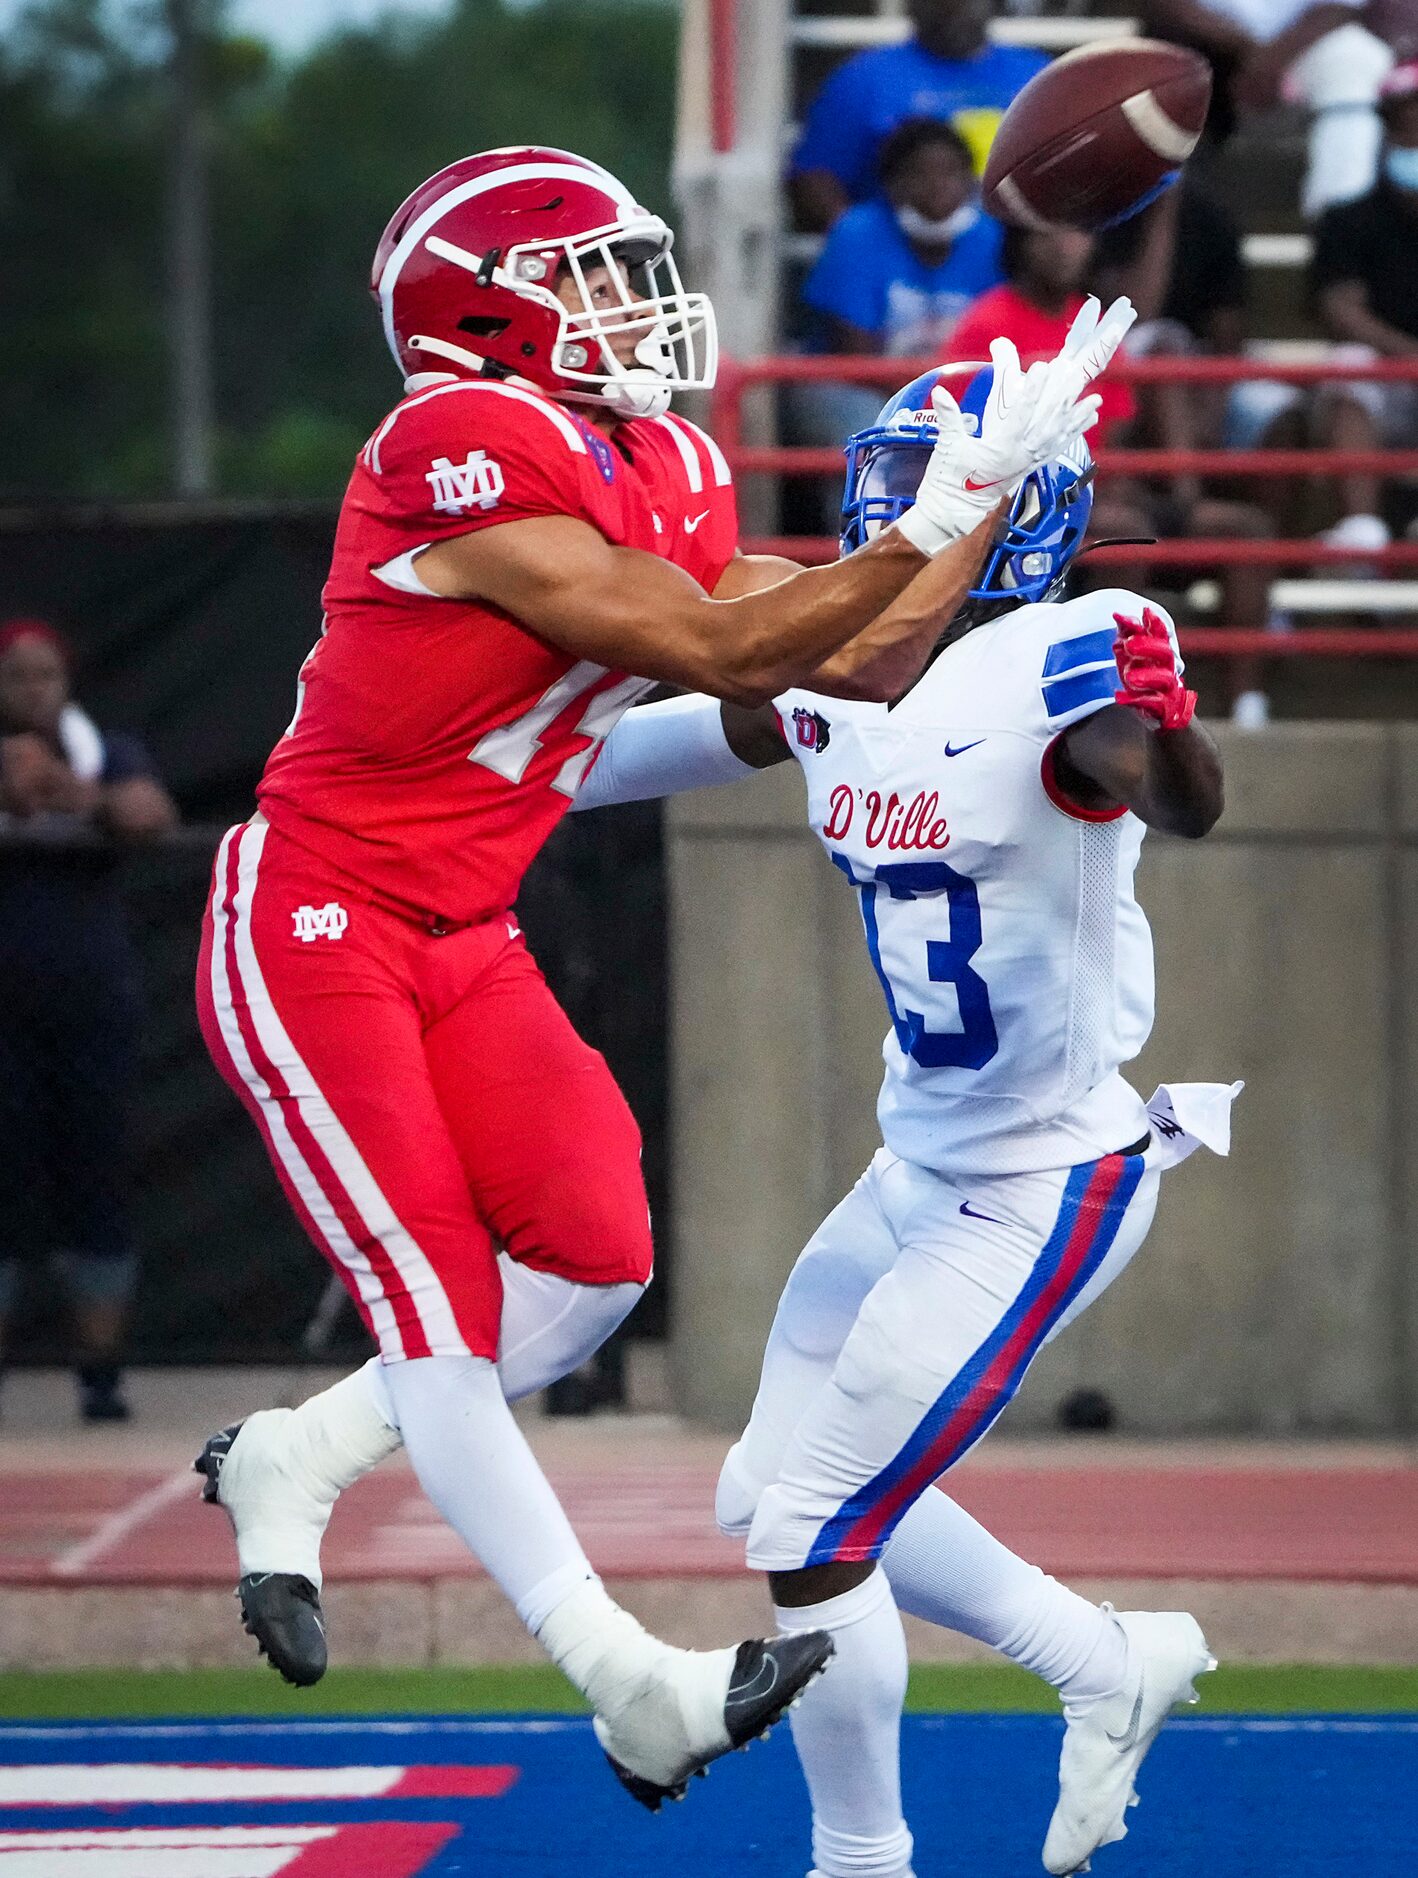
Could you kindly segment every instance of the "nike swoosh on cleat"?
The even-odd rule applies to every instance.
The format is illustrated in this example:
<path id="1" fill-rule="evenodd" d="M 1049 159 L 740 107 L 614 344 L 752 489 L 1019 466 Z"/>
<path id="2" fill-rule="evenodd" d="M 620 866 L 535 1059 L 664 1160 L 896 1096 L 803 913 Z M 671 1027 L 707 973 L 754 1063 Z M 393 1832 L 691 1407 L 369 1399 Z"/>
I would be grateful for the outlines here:
<path id="1" fill-rule="evenodd" d="M 982 744 L 985 739 L 979 739 L 962 746 L 953 746 L 949 741 L 944 747 L 944 755 L 948 758 L 952 758 L 964 753 Z"/>
<path id="2" fill-rule="evenodd" d="M 973 1209 L 967 1201 L 960 1205 L 959 1211 L 961 1215 L 970 1218 L 1003 1225 L 1005 1223 L 994 1216 L 986 1215 Z"/>
<path id="3" fill-rule="evenodd" d="M 753 1676 L 747 1682 L 731 1684 L 727 1693 L 726 1706 L 759 1699 L 769 1694 L 777 1683 L 779 1672 L 777 1661 L 770 1656 L 765 1656 L 760 1662 Z"/>
<path id="4" fill-rule="evenodd" d="M 1143 1704 L 1143 1688 L 1140 1684 L 1127 1729 L 1120 1734 L 1114 1734 L 1105 1730 L 1107 1740 L 1120 1752 L 1128 1752 L 1138 1744 L 1140 1717 Z"/>

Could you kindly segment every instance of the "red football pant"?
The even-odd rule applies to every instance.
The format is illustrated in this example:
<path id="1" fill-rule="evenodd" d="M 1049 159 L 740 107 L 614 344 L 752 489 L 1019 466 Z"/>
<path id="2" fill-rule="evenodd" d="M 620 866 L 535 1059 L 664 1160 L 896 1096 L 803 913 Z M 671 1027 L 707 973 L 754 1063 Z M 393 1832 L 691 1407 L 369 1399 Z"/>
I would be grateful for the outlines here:
<path id="1" fill-rule="evenodd" d="M 438 937 L 394 912 L 258 819 L 227 834 L 218 852 L 196 988 L 202 1030 L 215 1064 L 254 1117 L 287 1196 L 310 1236 L 343 1278 L 387 1360 L 433 1355 L 497 1357 L 502 1298 L 496 1255 L 499 1244 L 517 1262 L 588 1285 L 648 1282 L 653 1255 L 637 1125 L 603 1058 L 576 1035 L 507 916 Z"/>

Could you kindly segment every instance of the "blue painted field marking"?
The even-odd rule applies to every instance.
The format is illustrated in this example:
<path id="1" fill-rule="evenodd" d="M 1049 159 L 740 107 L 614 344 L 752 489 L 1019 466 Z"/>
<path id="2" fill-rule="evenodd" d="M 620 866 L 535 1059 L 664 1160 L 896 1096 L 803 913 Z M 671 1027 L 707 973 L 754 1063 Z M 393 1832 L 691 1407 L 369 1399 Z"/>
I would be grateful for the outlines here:
<path id="1" fill-rule="evenodd" d="M 497 1799 L 419 1798 L 86 1808 L 5 1808 L 0 1831 L 77 1830 L 97 1824 L 156 1827 L 442 1820 L 456 1822 L 459 1833 L 429 1860 L 419 1878 L 660 1878 L 802 1878 L 808 1866 L 807 1809 L 786 1729 L 748 1755 L 730 1757 L 680 1806 L 654 1819 L 628 1803 L 606 1768 L 585 1719 L 574 1717 L 319 1718 L 304 1720 L 14 1724 L 0 1725 L 0 1763 L 19 1764 L 245 1761 L 287 1766 L 504 1762 L 522 1768 L 516 1786 Z M 1165 1731 L 1143 1771 L 1142 1806 L 1129 1815 L 1130 1837 L 1094 1859 L 1094 1878 L 1413 1878 L 1418 1871 L 1418 1716 L 1225 1716 L 1181 1718 Z M 1060 1723 L 1045 1715 L 908 1716 L 903 1737 L 905 1788 L 920 1878 L 1034 1878 L 1053 1793 Z"/>

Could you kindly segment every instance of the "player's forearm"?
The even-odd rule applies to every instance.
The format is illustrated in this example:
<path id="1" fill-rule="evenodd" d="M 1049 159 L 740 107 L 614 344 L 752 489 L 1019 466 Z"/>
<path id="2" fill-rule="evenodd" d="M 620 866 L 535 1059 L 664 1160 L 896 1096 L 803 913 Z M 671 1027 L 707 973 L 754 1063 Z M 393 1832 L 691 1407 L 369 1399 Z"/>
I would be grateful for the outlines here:
<path id="1" fill-rule="evenodd" d="M 918 554 L 911 562 L 896 529 L 890 529 L 842 562 L 802 573 L 762 594 L 732 604 L 769 615 L 739 653 L 733 691 L 711 683 L 702 687 L 730 701 L 753 706 L 797 685 L 834 695 L 889 702 L 910 687 L 924 666 L 941 631 L 966 598 L 995 534 L 998 511 L 993 511 L 969 533 L 951 542 L 928 560 Z"/>
<path id="2" fill-rule="evenodd" d="M 967 599 L 992 543 L 1003 509 L 1003 504 L 958 544 L 942 552 L 880 616 L 811 674 L 807 687 L 825 695 L 887 703 L 901 697 L 918 679 L 947 625 Z"/>
<path id="3" fill-rule="evenodd" d="M 1195 721 L 1182 730 L 1149 733 L 1145 743 L 1146 758 L 1135 799 L 1127 804 L 1148 826 L 1193 840 L 1210 833 L 1224 808 L 1224 782 L 1220 757 L 1212 738 Z"/>

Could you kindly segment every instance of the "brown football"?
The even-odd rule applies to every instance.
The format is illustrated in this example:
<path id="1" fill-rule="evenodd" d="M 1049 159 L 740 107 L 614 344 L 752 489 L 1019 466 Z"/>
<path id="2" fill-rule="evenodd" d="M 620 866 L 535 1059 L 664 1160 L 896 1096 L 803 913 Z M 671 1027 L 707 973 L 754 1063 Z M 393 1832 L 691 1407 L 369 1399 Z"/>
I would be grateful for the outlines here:
<path id="1" fill-rule="evenodd" d="M 1154 40 L 1126 39 L 1077 48 L 1054 61 L 1025 86 L 1008 108 L 992 144 L 983 180 L 984 205 L 1002 220 L 1024 226 L 1054 225 L 1093 230 L 1128 217 L 1160 191 L 1191 154 L 1203 129 L 1211 93 L 1211 71 L 1204 57 L 1189 49 Z"/>

